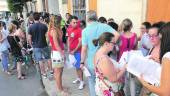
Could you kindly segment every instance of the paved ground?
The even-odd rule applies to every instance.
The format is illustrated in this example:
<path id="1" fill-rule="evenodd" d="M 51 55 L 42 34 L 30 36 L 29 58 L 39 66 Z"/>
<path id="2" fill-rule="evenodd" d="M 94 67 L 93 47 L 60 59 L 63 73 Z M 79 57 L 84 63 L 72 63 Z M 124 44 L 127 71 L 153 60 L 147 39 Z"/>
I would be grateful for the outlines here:
<path id="1" fill-rule="evenodd" d="M 63 82 L 63 84 L 64 86 L 69 88 L 69 92 L 71 92 L 70 96 L 89 96 L 88 89 L 87 78 L 85 78 L 85 82 L 86 84 L 84 89 L 83 90 L 79 90 L 78 88 L 79 84 L 72 84 L 72 81 L 75 80 L 76 76 L 75 74 L 75 70 L 73 69 L 64 69 Z M 44 79 L 43 80 L 46 87 L 47 92 L 49 95 L 50 96 L 56 96 L 57 92 L 56 89 L 56 85 L 54 80 Z"/>
<path id="2" fill-rule="evenodd" d="M 39 75 L 36 70 L 36 68 L 32 66 L 26 71 L 27 79 L 23 80 L 18 80 L 16 76 L 16 71 L 12 72 L 15 74 L 11 76 L 10 76 L 2 72 L 2 65 L 0 61 L 0 95 L 1 96 L 49 96 L 57 96 L 57 94 L 55 80 L 51 78 L 47 79 L 43 79 L 43 80 L 45 87 L 46 91 L 43 90 L 40 82 Z M 79 90 L 78 88 L 79 84 L 72 84 L 72 81 L 75 80 L 76 76 L 75 70 L 73 69 L 64 69 L 63 78 L 63 84 L 64 86 L 69 88 L 69 92 L 71 92 L 70 96 L 89 96 L 88 93 L 88 89 L 87 78 L 85 78 L 85 84 L 86 84 L 84 89 L 83 90 Z"/>
<path id="3" fill-rule="evenodd" d="M 27 79 L 23 80 L 18 80 L 16 76 L 16 72 L 14 72 L 15 74 L 11 76 L 8 75 L 3 72 L 2 71 L 0 66 L 0 96 L 48 96 L 46 92 L 42 89 L 39 78 L 38 79 L 38 74 L 35 73 L 37 73 L 35 68 L 33 67 L 29 68 L 26 74 L 27 75 Z M 1 61 L 0 64 L 1 66 Z"/>

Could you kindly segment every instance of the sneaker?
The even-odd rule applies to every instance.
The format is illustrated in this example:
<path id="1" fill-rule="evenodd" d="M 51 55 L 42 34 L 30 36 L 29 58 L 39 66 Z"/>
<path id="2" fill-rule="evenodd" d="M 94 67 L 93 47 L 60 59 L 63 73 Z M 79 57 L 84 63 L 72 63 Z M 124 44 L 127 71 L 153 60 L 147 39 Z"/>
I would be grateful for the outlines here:
<path id="1" fill-rule="evenodd" d="M 47 75 L 46 74 L 42 74 L 42 77 L 45 79 L 47 79 Z"/>
<path id="2" fill-rule="evenodd" d="M 54 74 L 54 72 L 52 71 L 50 71 L 50 75 L 53 76 Z"/>
<path id="3" fill-rule="evenodd" d="M 80 81 L 80 85 L 79 85 L 78 89 L 81 90 L 84 88 L 84 81 Z"/>
<path id="4" fill-rule="evenodd" d="M 73 81 L 73 84 L 75 84 L 81 81 L 80 80 L 78 77 L 77 79 Z"/>

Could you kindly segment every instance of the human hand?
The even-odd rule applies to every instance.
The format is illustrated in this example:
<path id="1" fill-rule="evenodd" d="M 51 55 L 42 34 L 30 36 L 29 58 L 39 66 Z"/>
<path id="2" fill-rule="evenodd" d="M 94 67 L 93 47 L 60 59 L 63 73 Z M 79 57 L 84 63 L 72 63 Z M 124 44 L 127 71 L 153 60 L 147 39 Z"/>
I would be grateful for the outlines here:
<path id="1" fill-rule="evenodd" d="M 143 86 L 147 86 L 148 82 L 146 82 L 143 78 L 143 74 L 141 74 L 139 78 L 138 76 L 138 80 L 142 83 Z"/>
<path id="2" fill-rule="evenodd" d="M 160 63 L 160 61 L 159 57 L 154 56 L 150 55 L 149 59 L 151 59 L 155 61 L 156 62 Z"/>
<path id="3" fill-rule="evenodd" d="M 80 64 L 80 69 L 83 70 L 84 64 Z"/>
<path id="4" fill-rule="evenodd" d="M 70 54 L 74 55 L 75 51 L 71 51 Z"/>

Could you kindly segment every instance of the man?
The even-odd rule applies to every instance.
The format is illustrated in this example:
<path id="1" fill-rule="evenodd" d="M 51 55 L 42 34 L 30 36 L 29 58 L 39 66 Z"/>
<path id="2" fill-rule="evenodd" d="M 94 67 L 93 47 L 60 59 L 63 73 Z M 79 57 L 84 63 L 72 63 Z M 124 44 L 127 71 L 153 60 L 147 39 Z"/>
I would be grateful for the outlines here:
<path id="1" fill-rule="evenodd" d="M 48 64 L 47 63 L 50 58 L 50 54 L 49 49 L 47 45 L 46 38 L 46 34 L 48 30 L 47 26 L 44 24 L 39 22 L 40 16 L 40 14 L 36 12 L 33 15 L 35 22 L 34 24 L 29 27 L 28 34 L 28 39 L 29 43 L 33 48 L 33 52 L 35 61 L 39 63 L 40 65 L 41 73 L 44 78 L 48 78 L 47 77 L 45 66 L 44 64 Z"/>
<path id="2" fill-rule="evenodd" d="M 94 55 L 97 49 L 93 44 L 92 41 L 97 38 L 103 33 L 106 32 L 110 32 L 114 34 L 115 36 L 116 41 L 119 37 L 119 34 L 112 28 L 108 25 L 106 24 L 104 24 L 97 22 L 97 16 L 95 11 L 91 10 L 87 12 L 87 23 L 89 23 L 89 25 L 87 25 L 87 27 L 83 30 L 82 35 L 82 42 L 81 59 L 81 68 L 83 67 L 87 56 L 87 67 L 91 74 L 91 75 L 88 79 L 90 92 L 90 96 L 96 96 L 95 91 L 95 77 L 94 66 L 93 61 Z"/>
<path id="3" fill-rule="evenodd" d="M 69 19 L 71 20 L 70 24 L 71 26 L 67 29 L 68 35 L 68 41 L 67 41 L 68 43 L 69 53 L 73 55 L 75 56 L 73 57 L 75 57 L 77 61 L 75 65 L 75 66 L 77 73 L 78 78 L 72 82 L 75 83 L 73 84 L 80 82 L 79 88 L 77 89 L 81 89 L 79 90 L 83 89 L 84 84 L 83 79 L 83 73 L 81 69 L 80 68 L 80 63 L 81 53 L 80 55 L 81 51 L 81 37 L 82 29 L 80 28 L 80 24 L 78 24 L 78 18 L 75 16 L 73 16 Z"/>

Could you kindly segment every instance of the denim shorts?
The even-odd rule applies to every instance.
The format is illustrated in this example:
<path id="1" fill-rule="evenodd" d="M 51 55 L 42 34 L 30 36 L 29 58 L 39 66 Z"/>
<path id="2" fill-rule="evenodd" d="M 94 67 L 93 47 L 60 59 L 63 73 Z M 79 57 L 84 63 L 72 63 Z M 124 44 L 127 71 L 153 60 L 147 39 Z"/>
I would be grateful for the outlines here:
<path id="1" fill-rule="evenodd" d="M 47 60 L 51 58 L 50 53 L 51 53 L 49 47 L 45 47 L 43 48 L 33 48 L 33 56 L 35 61 L 38 62 L 43 60 Z"/>

